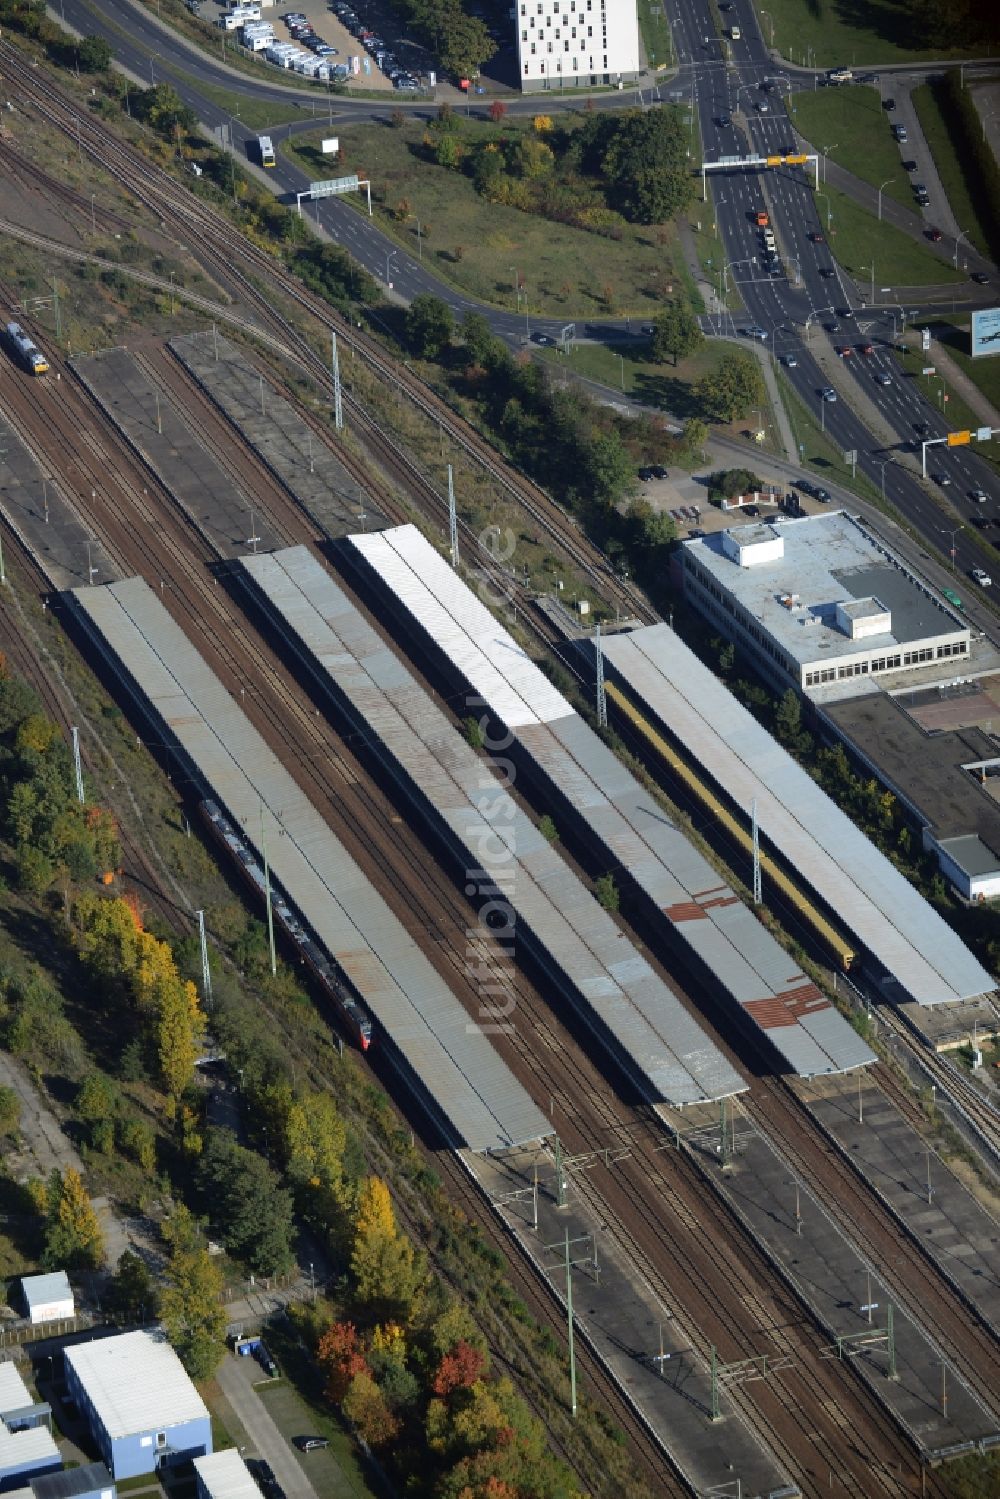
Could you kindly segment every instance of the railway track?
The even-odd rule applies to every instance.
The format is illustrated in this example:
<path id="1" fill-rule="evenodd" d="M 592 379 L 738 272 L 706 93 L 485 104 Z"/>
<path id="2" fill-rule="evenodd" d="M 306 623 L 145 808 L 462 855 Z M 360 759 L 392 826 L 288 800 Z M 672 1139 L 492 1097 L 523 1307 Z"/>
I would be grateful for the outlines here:
<path id="1" fill-rule="evenodd" d="M 36 443 L 51 452 L 77 448 L 82 507 L 93 489 L 91 520 L 118 566 L 164 582 L 164 600 L 278 752 L 363 866 L 376 871 L 389 899 L 474 1013 L 461 938 L 476 918 L 416 839 L 401 847 L 400 819 L 321 719 L 310 712 L 267 643 L 258 637 L 248 649 L 246 623 L 211 579 L 215 556 L 188 520 L 181 517 L 130 455 L 124 460 L 104 439 L 71 382 L 64 382 L 38 404 L 33 391 L 21 386 L 13 418 L 33 431 Z M 771 1267 L 750 1248 L 727 1252 L 723 1264 L 713 1264 L 719 1242 L 734 1242 L 732 1225 L 719 1218 L 703 1227 L 702 1184 L 663 1171 L 662 1136 L 623 1107 L 595 1064 L 577 1054 L 571 1038 L 519 973 L 509 974 L 485 942 L 476 956 L 491 964 L 530 1024 L 508 1046 L 508 1058 L 538 1097 L 553 1093 L 564 1118 L 567 1149 L 582 1150 L 596 1139 L 631 1137 L 642 1145 L 618 1180 L 602 1182 L 601 1208 L 630 1233 L 628 1240 L 664 1288 L 681 1283 L 694 1338 L 717 1341 L 723 1358 L 749 1357 L 793 1316 L 816 1349 L 821 1337 L 790 1299 Z M 737 1398 L 748 1420 L 764 1428 L 795 1474 L 843 1465 L 843 1431 L 864 1428 L 881 1462 L 912 1463 L 910 1447 L 880 1412 L 874 1415 L 848 1370 L 827 1365 L 783 1389 L 744 1391 Z M 275 493 L 270 514 L 272 526 L 289 542 L 305 539 L 303 518 L 287 497 Z M 895 1491 L 872 1474 L 867 1458 L 858 1462 L 849 1491 L 860 1495 Z M 652 1173 L 669 1186 L 663 1202 L 648 1204 Z M 747 1304 L 757 1308 L 752 1324 L 747 1326 Z"/>
<path id="2" fill-rule="evenodd" d="M 989 1165 L 995 1173 L 1000 1170 L 1000 1106 L 986 1095 L 949 1059 L 918 1039 L 904 1019 L 888 1007 L 882 1007 L 878 1017 L 890 1030 L 896 1039 L 916 1060 L 937 1093 L 952 1104 L 979 1142 Z"/>
<path id="3" fill-rule="evenodd" d="M 288 755 L 309 760 L 309 771 L 302 770 L 312 789 L 308 793 L 331 804 L 343 797 L 345 785 L 353 788 L 359 784 L 359 771 L 347 764 L 339 747 L 334 751 L 341 763 L 329 761 L 330 743 L 297 704 L 294 691 L 287 683 L 280 663 L 267 660 L 260 668 L 260 683 L 251 688 L 252 714 L 267 725 L 267 733 L 282 745 L 282 757 L 291 765 Z M 802 1389 L 802 1429 L 789 1429 L 789 1420 L 784 1406 L 773 1413 L 773 1419 L 785 1423 L 776 1439 L 783 1450 L 796 1454 L 795 1461 L 808 1469 L 808 1461 L 799 1455 L 809 1451 L 822 1465 L 822 1451 L 835 1456 L 840 1465 L 844 1431 L 858 1429 L 857 1423 L 870 1424 L 871 1412 L 859 1401 L 848 1377 L 841 1375 L 839 1384 L 822 1392 Z M 731 1343 L 748 1295 L 743 1284 L 753 1257 L 726 1266 L 726 1272 L 706 1279 L 704 1267 L 718 1241 L 705 1231 L 700 1241 L 670 1241 L 675 1253 L 689 1264 L 698 1266 L 703 1286 L 708 1286 L 702 1302 L 707 1320 L 714 1308 L 720 1348 L 726 1358 L 738 1356 L 740 1349 L 752 1346 L 746 1340 L 735 1349 Z M 207 571 L 209 559 L 202 551 L 193 564 L 184 557 L 193 544 L 191 526 L 178 524 L 175 516 L 168 522 L 171 535 L 168 602 L 187 627 L 204 610 L 207 622 L 199 625 L 199 647 L 207 653 L 204 640 L 215 640 L 224 620 L 218 611 L 205 607 L 212 596 L 204 581 L 195 583 L 199 568 Z M 614 1095 L 597 1072 L 587 1082 L 598 1086 L 596 1094 L 581 1086 L 579 1057 L 558 1073 L 558 1095 L 563 1106 L 579 1121 L 568 1128 L 568 1144 L 593 1140 L 595 1133 L 628 1130 L 617 1101 L 610 1103 Z M 394 885 L 394 901 L 403 900 L 413 915 L 435 923 L 428 930 L 438 929 L 447 911 L 447 924 L 452 924 L 461 908 L 449 883 L 443 880 L 431 861 L 414 854 L 414 861 Z M 658 1153 L 655 1162 L 646 1159 L 639 1180 L 627 1191 L 610 1183 L 601 1197 L 603 1208 L 624 1223 L 624 1213 L 633 1221 L 636 1206 L 648 1191 L 649 1171 L 663 1164 Z M 645 1221 L 633 1233 L 632 1241 L 660 1276 L 670 1277 L 676 1261 L 663 1254 L 664 1236 L 670 1223 Z M 109 544 L 123 556 L 134 557 L 133 547 L 140 544 L 131 533 L 123 534 L 121 516 L 116 516 L 113 507 L 101 515 L 102 524 L 109 528 Z M 388 806 L 382 809 L 376 825 L 383 829 L 387 840 L 379 845 L 379 854 L 388 856 L 388 867 L 393 870 L 399 850 L 398 820 Z M 552 1090 L 554 1061 L 568 1052 L 564 1036 L 550 1027 L 543 1055 L 549 1067 L 535 1074 L 537 1080 L 543 1080 L 545 1093 Z M 214 649 L 224 676 L 238 690 L 247 679 L 246 662 L 220 644 Z M 161 547 L 162 531 L 158 531 L 155 557 L 146 551 L 137 566 L 131 561 L 124 570 L 140 570 L 154 577 L 163 575 Z M 853 1492 L 864 1494 L 875 1492 L 900 1492 L 879 1482 L 874 1488 L 870 1469 L 860 1469 L 852 1476 Z M 912 1458 L 908 1448 L 893 1428 L 879 1433 L 880 1440 L 892 1441 L 885 1462 L 901 1461 L 904 1456 Z M 164 499 L 160 496 L 143 512 L 130 505 L 132 516 L 139 515 L 148 525 L 164 528 L 166 511 L 160 509 Z M 518 980 L 518 998 L 539 1008 L 533 1017 L 539 1025 L 547 1024 L 548 1010 Z M 457 949 L 438 939 L 435 960 L 454 967 Z M 92 447 L 89 435 L 83 441 L 94 455 L 88 483 L 99 473 L 102 489 L 107 476 Z M 691 1190 L 684 1200 L 696 1226 L 700 1221 L 699 1192 Z M 366 792 L 361 805 L 352 800 L 351 808 L 369 818 L 377 809 L 371 794 Z M 578 1099 L 589 1096 L 604 1100 L 586 1113 L 578 1109 Z M 372 352 L 363 354 L 376 368 L 375 359 L 386 359 L 375 345 Z M 321 303 L 321 320 L 333 327 L 333 314 Z M 139 480 L 118 485 L 124 491 L 131 489 L 134 503 Z M 390 435 L 385 451 L 389 458 L 397 453 L 397 445 Z M 787 1292 L 771 1281 L 769 1294 L 784 1298 Z M 286 524 L 287 539 L 300 540 L 297 528 Z M 73 429 L 71 421 L 60 433 L 59 440 L 65 443 Z M 453 414 L 444 406 L 448 419 L 447 429 L 452 436 Z M 414 889 L 420 889 L 421 900 L 414 911 Z M 416 884 L 426 873 L 431 874 L 431 884 Z M 755 1264 L 754 1273 L 766 1280 L 761 1267 Z M 392 369 L 386 378 L 400 379 L 398 372 Z M 439 518 L 442 513 L 441 496 L 437 496 Z M 565 519 L 559 511 L 559 526 L 565 528 Z M 632 610 L 628 589 L 623 596 Z M 309 350 L 315 366 L 322 364 Z M 740 1295 L 732 1295 L 736 1287 L 741 1287 Z M 95 156 L 98 148 L 86 147 Z M 361 354 L 361 340 L 355 342 Z M 814 1491 L 821 1491 L 818 1480 Z M 535 1067 L 541 1066 L 536 1055 Z M 324 763 L 321 771 L 316 762 Z M 732 1223 L 726 1229 L 732 1234 Z"/>
<path id="4" fill-rule="evenodd" d="M 252 244 L 192 191 L 118 139 L 94 117 L 82 117 L 76 103 L 22 62 L 11 44 L 0 41 L 0 67 L 22 102 L 80 144 L 80 148 L 158 217 L 196 239 L 199 256 L 212 261 L 223 281 L 235 281 L 243 298 L 267 328 L 278 332 L 286 348 L 329 390 L 330 378 L 326 363 L 301 334 L 272 304 L 275 287 L 365 361 L 378 378 L 395 386 L 532 517 L 552 543 L 572 560 L 607 600 L 646 623 L 654 617 L 639 590 L 616 576 L 604 556 L 581 534 L 569 516 L 538 487 L 518 473 L 421 381 L 386 355 L 377 342 L 331 310 L 328 304 L 304 289 L 279 260 Z M 447 501 L 385 425 L 376 421 L 347 390 L 344 397 L 354 426 L 378 460 L 399 479 L 423 510 L 447 532 Z M 479 536 L 463 520 L 459 533 L 465 555 L 475 557 L 477 567 L 486 570 L 543 632 L 549 629 L 539 617 L 534 597 L 506 569 L 500 569 Z"/>

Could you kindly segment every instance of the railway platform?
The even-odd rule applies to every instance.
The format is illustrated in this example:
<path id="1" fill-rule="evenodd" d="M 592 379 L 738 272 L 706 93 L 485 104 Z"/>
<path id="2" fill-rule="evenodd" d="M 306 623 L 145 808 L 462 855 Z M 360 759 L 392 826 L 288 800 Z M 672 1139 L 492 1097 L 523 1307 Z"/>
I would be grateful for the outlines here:
<path id="1" fill-rule="evenodd" d="M 933 1454 L 996 1437 L 1000 1429 L 1000 1417 L 981 1402 L 962 1379 L 961 1369 L 943 1355 L 938 1345 L 895 1302 L 877 1270 L 848 1239 L 814 1194 L 809 1182 L 797 1177 L 787 1162 L 749 1120 L 739 1120 L 729 1166 L 720 1170 L 712 1142 L 695 1143 L 717 1188 L 771 1258 L 783 1266 L 786 1279 L 829 1335 L 827 1357 L 849 1359 L 857 1376 L 912 1437 L 918 1449 L 933 1461 Z M 803 1358 L 794 1324 L 783 1330 L 788 1354 Z M 890 1377 L 889 1332 L 890 1304 L 896 1378 Z M 873 1110 L 882 1094 L 862 1080 L 862 1106 L 867 1085 Z M 867 1126 L 871 1135 L 877 1134 L 874 1119 Z"/>
<path id="2" fill-rule="evenodd" d="M 358 530 L 376 531 L 389 523 L 333 451 L 237 347 L 216 331 L 179 336 L 169 342 L 169 348 L 224 414 L 242 438 L 300 503 L 304 511 L 333 539 Z"/>
<path id="3" fill-rule="evenodd" d="M 710 1350 L 702 1338 L 690 1336 L 666 1287 L 657 1286 L 638 1255 L 626 1257 L 604 1230 L 607 1210 L 588 1201 L 586 1171 L 567 1171 L 566 1206 L 558 1206 L 553 1158 L 540 1167 L 537 1152 L 507 1152 L 502 1158 L 478 1156 L 467 1163 L 514 1238 L 565 1307 L 567 1240 L 572 1268 L 572 1295 L 576 1336 L 584 1336 L 695 1493 L 734 1491 L 734 1475 L 738 1475 L 743 1495 L 797 1495 L 800 1489 L 756 1432 L 750 1430 L 727 1391 L 717 1391 L 719 1418 L 713 1422 Z M 538 1193 L 532 1192 L 538 1166 Z M 537 1205 L 537 1228 L 534 1223 L 534 1201 Z"/>
<path id="4" fill-rule="evenodd" d="M 866 1079 L 859 1098 L 857 1086 L 845 1080 L 827 1081 L 822 1088 L 811 1082 L 798 1082 L 795 1089 L 817 1119 L 891 1207 L 968 1302 L 975 1306 L 982 1317 L 1000 1337 L 1000 1224 L 909 1123 L 873 1081 Z"/>
<path id="5" fill-rule="evenodd" d="M 30 449 L 15 430 L 0 388 L 0 403 L 4 403 L 0 419 L 0 515 L 57 591 L 86 584 L 90 581 L 105 583 L 121 578 L 121 572 L 108 557 L 49 469 L 39 463 Z M 39 381 L 28 393 L 22 389 L 18 394 L 45 402 L 44 386 Z"/>
<path id="6" fill-rule="evenodd" d="M 197 434 L 198 411 L 188 408 L 181 412 L 167 394 L 158 388 L 130 349 L 117 348 L 99 354 L 77 357 L 70 361 L 75 373 L 130 446 L 148 464 L 170 494 L 222 558 L 244 552 L 248 542 L 264 551 L 281 544 L 262 511 L 242 490 L 233 474 L 226 471 Z"/>

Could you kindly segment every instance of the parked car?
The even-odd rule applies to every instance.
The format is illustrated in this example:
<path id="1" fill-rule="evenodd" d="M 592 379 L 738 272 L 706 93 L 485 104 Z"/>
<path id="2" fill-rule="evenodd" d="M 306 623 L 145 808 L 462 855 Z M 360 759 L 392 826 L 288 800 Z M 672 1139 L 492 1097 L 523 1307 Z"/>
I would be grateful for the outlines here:
<path id="1" fill-rule="evenodd" d="M 307 1452 L 324 1449 L 329 1446 L 329 1439 L 325 1437 L 315 1436 L 296 1438 L 296 1444 L 302 1452 Z"/>
<path id="2" fill-rule="evenodd" d="M 904 171 L 910 173 L 915 172 L 918 168 L 918 163 L 914 160 L 904 160 L 901 164 Z"/>
<path id="3" fill-rule="evenodd" d="M 882 100 L 882 106 L 885 111 L 889 112 L 894 111 L 896 106 L 895 99 L 891 97 L 887 97 Z"/>
<path id="4" fill-rule="evenodd" d="M 925 231 L 927 238 L 932 242 L 936 243 L 941 241 L 943 237 L 942 233 L 937 227 L 932 227 Z"/>
<path id="5" fill-rule="evenodd" d="M 814 492 L 815 498 L 822 503 L 830 503 L 831 499 L 830 493 L 821 488 L 816 488 Z"/>

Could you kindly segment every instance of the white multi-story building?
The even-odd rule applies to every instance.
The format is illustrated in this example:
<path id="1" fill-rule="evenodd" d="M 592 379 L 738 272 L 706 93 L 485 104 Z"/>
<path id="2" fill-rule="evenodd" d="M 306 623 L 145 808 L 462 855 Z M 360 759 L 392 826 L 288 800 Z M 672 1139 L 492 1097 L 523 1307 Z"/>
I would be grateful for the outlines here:
<path id="1" fill-rule="evenodd" d="M 562 88 L 625 84 L 636 81 L 639 73 L 639 44 L 636 0 L 515 0 L 520 80 L 523 93 Z"/>

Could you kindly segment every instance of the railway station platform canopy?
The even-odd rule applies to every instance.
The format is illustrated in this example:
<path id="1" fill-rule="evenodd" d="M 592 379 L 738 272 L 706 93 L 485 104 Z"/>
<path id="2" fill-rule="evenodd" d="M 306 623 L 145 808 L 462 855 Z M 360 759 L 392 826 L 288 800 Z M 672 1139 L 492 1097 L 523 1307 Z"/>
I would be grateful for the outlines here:
<path id="1" fill-rule="evenodd" d="M 501 1150 L 549 1136 L 552 1127 L 470 1016 L 146 582 L 136 576 L 108 586 L 78 588 L 69 595 L 80 624 L 180 758 L 204 796 L 220 803 L 262 861 L 265 837 L 272 878 L 369 1009 L 377 1024 L 376 1044 L 389 1039 L 408 1085 L 443 1127 L 452 1145 L 474 1151 Z"/>
<path id="2" fill-rule="evenodd" d="M 603 1042 L 610 1040 L 615 1054 L 647 1101 L 677 1106 L 721 1098 L 745 1090 L 748 1085 L 556 849 L 549 842 L 437 704 L 308 549 L 302 546 L 240 559 L 240 568 L 271 620 L 334 703 L 335 716 L 377 752 L 411 802 L 444 838 L 465 883 L 471 884 L 498 922 L 494 935 L 517 956 L 522 945 Z"/>
<path id="3" fill-rule="evenodd" d="M 761 1032 L 787 1069 L 805 1076 L 833 1073 L 873 1062 L 874 1054 L 680 830 L 670 823 L 662 808 L 593 731 L 415 527 L 411 525 L 347 539 L 360 573 L 431 651 L 448 677 L 466 692 L 466 712 L 485 710 L 506 727 L 557 806 L 568 810 L 612 870 L 626 873 L 681 949 L 696 976 Z"/>
<path id="4" fill-rule="evenodd" d="M 931 1005 L 971 999 L 995 990 L 995 982 L 953 930 L 869 839 L 664 623 L 605 638 L 601 643 L 606 665 L 673 741 L 750 817 L 751 801 L 756 800 L 759 831 L 825 904 L 888 978 L 886 992 L 895 1002 Z"/>

